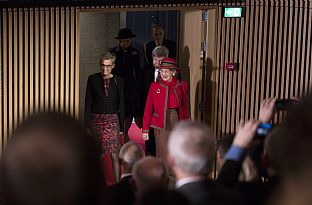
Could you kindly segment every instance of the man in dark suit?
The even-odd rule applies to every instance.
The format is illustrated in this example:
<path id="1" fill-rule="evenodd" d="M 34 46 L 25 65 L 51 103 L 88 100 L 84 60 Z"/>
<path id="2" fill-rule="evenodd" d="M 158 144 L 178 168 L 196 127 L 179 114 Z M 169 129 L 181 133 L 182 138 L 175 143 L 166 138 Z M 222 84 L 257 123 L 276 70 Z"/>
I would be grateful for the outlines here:
<path id="1" fill-rule="evenodd" d="M 120 29 L 116 38 L 119 42 L 119 45 L 111 49 L 110 52 L 116 55 L 115 67 L 112 72 L 112 74 L 122 77 L 125 81 L 124 93 L 125 105 L 125 118 L 124 123 L 125 137 L 125 141 L 129 141 L 128 131 L 134 118 L 137 125 L 140 129 L 142 126 L 142 115 L 140 115 L 138 110 L 140 107 L 140 97 L 137 92 L 138 88 L 138 81 L 140 70 L 140 62 L 139 51 L 131 46 L 132 40 L 136 35 L 132 33 L 131 29 L 125 28 Z"/>
<path id="2" fill-rule="evenodd" d="M 215 145 L 214 138 L 209 128 L 204 125 L 197 122 L 188 121 L 184 121 L 176 125 L 169 136 L 168 147 L 168 164 L 175 175 L 177 180 L 176 186 L 177 190 L 186 196 L 192 205 L 201 205 L 205 204 L 216 205 L 237 205 L 244 204 L 244 200 L 240 194 L 236 191 L 223 187 L 210 179 L 208 177 L 213 165 L 215 150 Z"/>
<path id="3" fill-rule="evenodd" d="M 165 32 L 163 28 L 159 25 L 156 25 L 152 27 L 151 31 L 152 37 L 153 35 L 154 40 L 144 44 L 144 51 L 145 67 L 152 67 L 153 65 L 152 51 L 153 51 L 156 46 L 164 46 L 169 50 L 169 54 L 167 57 L 173 58 L 176 59 L 176 44 L 175 42 L 170 40 L 164 39 L 164 34 Z"/>
<path id="4" fill-rule="evenodd" d="M 141 91 L 142 101 L 141 106 L 142 104 L 141 110 L 142 116 L 144 111 L 144 110 L 148 93 L 151 83 L 156 81 L 160 72 L 160 64 L 162 59 L 166 57 L 168 57 L 169 52 L 167 48 L 163 46 L 158 46 L 154 48 L 155 49 L 151 52 L 152 62 L 152 67 L 147 67 L 149 68 L 144 69 L 142 73 L 143 77 L 141 77 Z M 149 140 L 145 141 L 146 150 L 146 154 L 149 155 L 156 156 L 155 140 L 154 133 L 154 129 L 150 127 L 149 136 Z"/>
<path id="5" fill-rule="evenodd" d="M 135 196 L 131 180 L 132 180 L 132 174 L 131 174 L 133 166 L 136 162 L 144 157 L 144 152 L 140 145 L 139 145 L 134 142 L 129 142 L 125 144 L 124 144 L 121 149 L 119 155 L 119 160 L 121 176 L 121 180 L 116 184 L 114 186 L 110 187 L 110 191 L 112 199 L 113 204 L 120 205 L 132 204 L 135 200 Z"/>

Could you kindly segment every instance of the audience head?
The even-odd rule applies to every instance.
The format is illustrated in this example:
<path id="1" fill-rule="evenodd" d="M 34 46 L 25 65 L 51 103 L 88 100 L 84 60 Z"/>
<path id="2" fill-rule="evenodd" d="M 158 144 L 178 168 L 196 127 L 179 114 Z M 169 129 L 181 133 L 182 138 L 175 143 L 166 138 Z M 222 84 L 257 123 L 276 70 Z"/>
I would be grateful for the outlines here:
<path id="1" fill-rule="evenodd" d="M 164 37 L 164 32 L 165 34 L 163 27 L 162 27 L 159 25 L 154 25 L 151 30 L 151 33 L 153 37 L 155 42 L 157 45 L 161 45 L 163 41 Z"/>
<path id="2" fill-rule="evenodd" d="M 307 98 L 302 100 L 292 111 L 288 113 L 287 117 L 283 123 L 274 129 L 269 135 L 266 140 L 265 145 L 265 151 L 269 158 L 270 162 L 275 168 L 278 173 L 284 176 L 300 176 L 307 168 L 312 167 L 311 155 L 312 155 L 312 128 L 312 95 L 309 95 Z"/>
<path id="3" fill-rule="evenodd" d="M 180 178 L 179 174 L 183 173 L 182 176 L 203 176 L 207 177 L 211 170 L 213 165 L 215 150 L 215 141 L 213 136 L 209 128 L 205 125 L 198 122 L 184 121 L 180 122 L 175 126 L 170 134 L 168 144 L 168 155 L 169 153 L 168 162 L 169 165 L 175 173 L 178 180 Z"/>
<path id="4" fill-rule="evenodd" d="M 128 142 L 122 146 L 120 151 L 119 153 L 119 157 L 121 168 L 121 172 L 124 173 L 131 173 L 134 163 L 141 159 L 145 156 L 143 149 L 142 150 L 141 146 L 134 142 Z"/>
<path id="5" fill-rule="evenodd" d="M 168 183 L 167 169 L 165 163 L 160 159 L 152 157 L 147 157 L 138 161 L 134 164 L 132 172 L 137 196 L 139 197 L 143 195 L 143 194 L 155 189 L 155 190 L 160 189 L 167 189 Z"/>
<path id="6" fill-rule="evenodd" d="M 34 115 L 22 123 L 13 134 L 12 139 L 4 153 L 3 164 L 4 188 L 6 199 L 8 204 L 39 205 L 59 204 L 60 205 L 82 204 L 91 203 L 96 204 L 98 201 L 105 184 L 100 165 L 100 153 L 95 140 L 85 132 L 80 124 L 75 120 L 62 114 L 50 113 L 42 113 Z"/>
<path id="7" fill-rule="evenodd" d="M 292 109 L 291 112 L 288 112 L 285 121 L 271 132 L 267 138 L 265 144 L 265 152 L 268 157 L 270 165 L 274 167 L 282 180 L 278 196 L 274 196 L 279 198 L 271 204 L 302 205 L 310 204 L 312 199 L 311 183 L 312 179 L 312 160 L 311 162 L 312 146 L 312 95 L 310 94 Z"/>
<path id="8" fill-rule="evenodd" d="M 154 68 L 160 68 L 160 65 L 163 58 L 168 57 L 169 53 L 168 49 L 164 46 L 157 46 L 153 49 L 152 53 L 153 63 Z"/>

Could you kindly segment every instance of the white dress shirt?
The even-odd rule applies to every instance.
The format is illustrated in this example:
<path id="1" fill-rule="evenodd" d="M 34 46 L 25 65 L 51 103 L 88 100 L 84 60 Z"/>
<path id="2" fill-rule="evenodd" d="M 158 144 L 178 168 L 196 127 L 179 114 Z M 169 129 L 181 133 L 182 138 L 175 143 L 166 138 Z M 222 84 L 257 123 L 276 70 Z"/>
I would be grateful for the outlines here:
<path id="1" fill-rule="evenodd" d="M 160 72 L 159 73 L 160 69 L 156 68 L 155 67 L 154 78 L 154 82 L 158 81 L 157 80 L 157 78 Z"/>

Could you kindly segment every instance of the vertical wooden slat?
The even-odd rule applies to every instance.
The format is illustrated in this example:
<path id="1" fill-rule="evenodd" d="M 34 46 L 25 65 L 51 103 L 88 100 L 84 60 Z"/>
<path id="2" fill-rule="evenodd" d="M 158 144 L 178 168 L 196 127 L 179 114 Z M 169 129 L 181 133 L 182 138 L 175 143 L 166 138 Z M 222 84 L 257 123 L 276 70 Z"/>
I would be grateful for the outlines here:
<path id="1" fill-rule="evenodd" d="M 297 31 L 295 35 L 296 35 L 296 38 L 294 40 L 296 44 L 296 47 L 294 51 L 294 59 L 297 59 L 295 60 L 294 61 L 294 70 L 295 74 L 294 85 L 294 91 L 292 96 L 297 97 L 299 96 L 299 90 L 300 78 L 299 65 L 301 53 L 301 44 L 302 26 L 302 17 L 301 12 L 302 14 L 301 4 L 300 6 L 301 2 L 300 0 L 297 4 L 296 8 L 297 14 L 295 31 Z"/>
<path id="2" fill-rule="evenodd" d="M 277 31 L 276 40 L 277 44 L 275 48 L 276 56 L 276 67 L 275 65 L 276 74 L 274 82 L 275 82 L 275 91 L 273 95 L 270 97 L 276 97 L 280 98 L 281 88 L 281 78 L 283 70 L 282 68 L 281 70 L 281 60 L 283 52 L 282 53 L 282 48 L 283 36 L 279 36 L 281 35 L 279 34 L 283 32 L 283 17 L 284 13 L 282 9 L 281 10 L 282 6 L 280 2 L 277 2 L 276 13 L 277 23 L 276 28 L 277 26 Z M 281 120 L 282 119 L 281 116 L 277 116 L 277 122 Z"/>
<path id="3" fill-rule="evenodd" d="M 278 31 L 279 13 L 278 2 L 273 2 L 272 6 L 273 16 L 273 27 L 272 44 L 271 51 L 272 49 L 272 54 L 269 59 L 270 65 L 271 78 L 270 87 L 270 93 L 269 97 L 277 96 L 276 95 L 276 82 L 275 84 L 277 77 L 277 50 L 276 50 L 278 43 Z M 276 114 L 274 117 L 274 121 L 275 121 L 279 118 L 278 117 Z"/>
<path id="4" fill-rule="evenodd" d="M 12 95 L 13 97 L 11 103 L 13 104 L 12 113 L 12 119 L 13 123 L 11 127 L 12 131 L 14 130 L 18 123 L 18 115 L 19 117 L 18 108 L 19 107 L 18 104 L 19 104 L 18 99 L 18 70 L 19 72 L 18 65 L 19 61 L 18 54 L 18 11 L 17 9 L 13 9 L 13 32 L 12 30 L 13 38 L 13 45 L 12 62 L 11 62 L 13 66 L 13 74 L 11 79 L 13 87 L 12 92 L 13 92 Z"/>
<path id="5" fill-rule="evenodd" d="M 257 116 L 258 104 L 259 98 L 257 94 L 259 91 L 259 85 L 260 69 L 256 66 L 258 65 L 259 45 L 259 34 L 260 36 L 259 27 L 260 29 L 259 21 L 260 15 L 259 17 L 260 9 L 259 2 L 255 2 L 254 13 L 254 25 L 253 44 L 254 46 L 253 51 L 253 55 L 252 53 L 253 60 L 251 65 L 253 70 L 252 82 L 252 86 L 251 101 L 251 112 L 252 114 L 250 118 L 254 120 Z"/>
<path id="6" fill-rule="evenodd" d="M 244 97 L 244 101 L 242 101 L 241 110 L 240 120 L 241 120 L 245 119 L 246 107 L 246 95 L 247 79 L 247 75 L 248 69 L 250 69 L 248 65 L 247 67 L 248 58 L 249 40 L 248 41 L 249 35 L 249 23 L 250 17 L 249 19 L 250 13 L 250 7 L 248 6 L 246 6 L 246 17 L 244 27 L 244 38 L 243 51 L 242 69 L 239 70 L 242 72 L 242 93 L 241 95 L 243 99 Z"/>
<path id="7" fill-rule="evenodd" d="M 269 21 L 267 25 L 267 40 L 268 38 L 267 45 L 267 50 L 265 62 L 265 67 L 267 68 L 266 83 L 266 93 L 265 98 L 269 98 L 271 95 L 271 74 L 271 69 L 270 59 L 272 55 L 272 48 L 271 50 L 273 43 L 272 44 L 273 26 L 273 20 L 272 22 L 273 17 L 273 13 L 272 11 L 273 9 L 271 5 L 271 2 L 269 2 L 268 9 Z"/>
<path id="8" fill-rule="evenodd" d="M 53 8 L 51 8 L 49 18 L 50 16 L 50 38 L 49 42 L 50 48 L 50 64 L 49 68 L 50 72 L 50 94 L 49 92 L 50 98 L 50 106 L 49 106 L 52 112 L 55 108 L 55 67 L 55 9 Z"/>
<path id="9" fill-rule="evenodd" d="M 60 109 L 60 84 L 61 84 L 59 76 L 60 66 L 60 45 L 59 41 L 60 37 L 60 30 L 59 32 L 60 24 L 60 8 L 54 8 L 56 9 L 55 14 L 55 45 L 54 43 L 55 49 L 55 68 L 54 66 L 55 74 L 55 111 L 59 111 Z"/>
<path id="10" fill-rule="evenodd" d="M 8 41 L 8 63 L 7 61 L 8 67 L 8 83 L 7 81 L 8 87 L 7 85 L 8 93 L 8 101 L 7 99 L 8 107 L 8 137 L 12 134 L 13 116 L 13 81 L 12 83 L 13 76 L 13 72 L 12 74 L 13 68 L 13 64 L 12 66 L 13 59 L 12 54 L 13 56 L 13 33 L 12 29 L 13 30 L 12 26 L 14 22 L 13 21 L 13 13 L 12 9 L 9 9 L 8 12 L 8 33 L 7 37 Z"/>
<path id="11" fill-rule="evenodd" d="M 282 42 L 282 47 L 281 49 L 282 51 L 280 55 L 281 55 L 281 61 L 279 69 L 281 69 L 281 73 L 280 90 L 280 94 L 276 97 L 282 98 L 284 97 L 285 89 L 285 84 L 287 83 L 286 78 L 286 67 L 287 49 L 287 45 L 288 23 L 287 19 L 289 15 L 288 10 L 286 6 L 286 2 L 284 2 L 283 5 L 283 15 L 281 19 L 282 24 L 283 23 L 281 27 L 282 28 L 281 31 L 284 35 L 281 36 Z"/>
<path id="12" fill-rule="evenodd" d="M 261 93 L 263 93 L 262 87 L 264 79 L 263 78 L 263 73 L 265 72 L 262 65 L 262 59 L 263 55 L 262 51 L 263 51 L 264 44 L 263 40 L 264 34 L 263 29 L 264 31 L 264 22 L 265 20 L 264 15 L 263 2 L 259 2 L 258 9 L 257 7 L 258 13 L 258 28 L 259 26 L 258 32 L 257 39 L 258 37 L 257 50 L 257 64 L 255 65 L 257 70 L 256 89 L 256 95 L 255 116 L 258 117 L 258 113 L 261 101 L 263 100 Z"/>
<path id="13" fill-rule="evenodd" d="M 224 124 L 223 122 L 224 118 L 222 114 L 223 114 L 223 95 L 224 91 L 223 89 L 224 85 L 223 81 L 224 83 L 224 48 L 223 50 L 225 43 L 225 28 L 226 20 L 222 21 L 221 19 L 221 32 L 220 51 L 221 53 L 219 63 L 220 70 L 219 68 L 220 76 L 220 82 L 223 82 L 219 84 L 220 88 L 219 93 L 219 113 L 222 118 L 219 118 L 220 123 L 219 127 L 219 131 L 218 135 L 220 136 L 224 128 L 223 129 Z"/>
<path id="14" fill-rule="evenodd" d="M 233 76 L 232 96 L 231 115 L 231 120 L 232 118 L 230 133 L 235 133 L 236 127 L 237 127 L 236 120 L 236 116 L 237 98 L 239 89 L 237 89 L 238 83 L 238 79 L 239 73 L 234 71 Z M 234 33 L 233 40 L 234 38 L 233 53 L 234 51 L 233 58 L 233 62 L 237 64 L 239 68 L 239 61 L 238 56 L 240 48 L 240 35 L 239 37 L 240 31 L 240 27 L 241 19 L 235 19 L 233 27 Z"/>
<path id="15" fill-rule="evenodd" d="M 74 48 L 75 42 L 74 43 L 75 35 L 75 8 L 71 7 L 70 10 L 70 51 L 70 66 L 69 64 L 70 74 L 69 78 L 70 80 L 70 86 L 69 95 L 70 97 L 69 102 L 70 100 L 69 108 L 70 108 L 69 112 L 72 117 L 74 117 L 75 101 L 74 89 L 75 87 L 74 69 L 75 69 L 74 65 L 75 59 L 75 52 Z"/>
<path id="16" fill-rule="evenodd" d="M 8 132 L 8 125 L 9 127 L 8 118 L 8 68 L 8 43 L 9 45 L 8 36 L 8 22 L 9 24 L 8 11 L 5 9 L 3 9 L 3 13 L 2 17 L 3 17 L 2 44 L 3 48 L 2 49 L 2 54 L 3 58 L 2 65 L 3 66 L 2 73 L 2 77 L 3 83 L 2 81 L 3 95 L 3 104 L 2 102 L 3 108 L 2 107 L 3 114 L 3 135 L 1 139 L 1 144 L 2 152 L 3 152 L 7 137 L 9 133 Z"/>
<path id="17" fill-rule="evenodd" d="M 247 72 L 246 79 L 247 77 L 246 87 L 246 91 L 245 98 L 246 96 L 245 106 L 245 110 L 246 110 L 244 119 L 249 119 L 250 117 L 250 110 L 251 92 L 251 87 L 252 81 L 251 83 L 253 70 L 254 69 L 252 65 L 252 58 L 253 42 L 253 38 L 254 32 L 253 34 L 254 26 L 253 16 L 254 14 L 254 6 L 250 4 L 248 8 L 249 8 L 249 16 L 248 16 L 250 19 L 248 27 L 248 35 L 247 40 L 248 38 L 247 55 L 249 56 L 247 59 Z"/>
<path id="18" fill-rule="evenodd" d="M 290 51 L 290 71 L 291 69 L 290 76 L 290 87 L 287 98 L 289 98 L 295 95 L 295 63 L 296 61 L 295 56 L 297 47 L 297 43 L 296 38 L 297 40 L 298 31 L 296 30 L 298 22 L 297 21 L 298 15 L 298 11 L 299 10 L 295 9 L 297 5 L 295 4 L 298 2 L 294 1 L 291 9 L 294 12 L 291 18 L 292 18 L 293 23 L 291 29 L 291 34 Z"/>
<path id="19" fill-rule="evenodd" d="M 229 125 L 227 119 L 231 116 L 228 116 L 228 109 L 227 111 L 228 105 L 228 98 L 229 94 L 228 90 L 230 82 L 230 73 L 227 71 L 225 71 L 225 63 L 228 62 L 229 62 L 230 44 L 231 43 L 229 39 L 230 39 L 230 21 L 228 18 L 225 22 L 225 37 L 224 41 L 225 41 L 224 51 L 223 70 L 224 77 L 223 98 L 222 102 L 223 104 L 223 120 L 224 118 L 223 122 L 222 120 L 223 128 L 222 130 L 223 134 L 228 133 L 229 129 Z"/>
<path id="20" fill-rule="evenodd" d="M 70 8 L 66 7 L 65 12 L 65 19 L 64 17 L 65 25 L 66 25 L 65 28 L 65 60 L 64 58 L 65 64 L 65 74 L 64 78 L 65 84 L 65 113 L 68 114 L 69 114 L 69 108 L 70 102 L 69 104 L 70 95 L 69 97 L 70 83 L 70 77 L 69 73 L 70 67 L 69 69 L 70 61 L 70 43 L 69 45 L 70 39 L 70 23 L 69 25 L 70 19 Z"/>
<path id="21" fill-rule="evenodd" d="M 80 13 L 79 9 L 76 8 L 75 11 L 75 24 L 74 22 L 75 30 L 75 66 L 75 74 L 74 72 L 75 78 L 75 116 L 78 120 L 79 116 L 79 97 L 78 99 L 76 93 L 78 93 L 80 89 L 79 88 L 79 74 L 80 70 L 79 65 L 79 56 L 80 50 L 78 45 L 80 45 L 80 37 L 79 33 L 80 29 L 80 23 L 79 25 L 80 19 Z"/>
<path id="22" fill-rule="evenodd" d="M 262 57 L 260 63 L 261 68 L 260 68 L 262 73 L 261 74 L 261 95 L 260 99 L 264 99 L 268 97 L 267 93 L 266 95 L 266 91 L 267 75 L 268 69 L 266 65 L 266 60 L 268 49 L 268 35 L 269 29 L 267 25 L 269 24 L 269 9 L 265 2 L 262 2 L 262 6 L 263 14 L 262 19 L 263 17 L 263 21 L 262 25 L 263 29 L 262 40 L 263 38 L 262 45 L 261 53 Z"/>
<path id="23" fill-rule="evenodd" d="M 45 21 L 45 17 L 44 8 L 40 8 L 39 13 L 39 48 L 40 46 L 39 55 L 39 87 L 39 107 L 40 111 L 44 111 L 45 109 L 45 102 L 44 104 L 45 96 L 45 92 L 44 94 L 45 86 L 45 44 L 44 39 L 45 41 L 45 24 L 44 26 Z"/>
<path id="24" fill-rule="evenodd" d="M 221 81 L 223 82 L 221 85 L 221 90 L 222 90 L 220 99 L 221 105 L 221 113 L 219 114 L 222 114 L 221 123 L 221 132 L 223 135 L 226 129 L 226 123 L 225 119 L 226 115 L 226 104 L 225 106 L 226 101 L 225 101 L 227 93 L 226 94 L 227 84 L 227 72 L 225 72 L 225 65 L 226 57 L 227 53 L 225 49 L 226 49 L 226 38 L 228 33 L 226 29 L 228 24 L 226 19 L 224 21 L 222 25 L 223 33 L 222 31 L 222 36 L 221 51 L 223 52 L 221 56 L 221 62 L 220 66 L 221 70 L 220 69 L 221 75 Z"/>
<path id="25" fill-rule="evenodd" d="M 40 64 L 39 51 L 39 47 L 40 41 L 39 43 L 40 35 L 39 25 L 40 11 L 37 9 L 35 9 L 34 12 L 34 31 L 35 29 L 34 38 L 34 42 L 35 46 L 34 51 L 35 51 L 34 60 L 35 67 L 34 74 L 34 86 L 35 84 L 34 91 L 34 98 L 35 96 L 34 105 L 34 112 L 38 112 L 40 108 L 40 100 L 39 96 L 40 96 L 39 90 L 40 82 L 39 76 L 40 70 Z"/>
<path id="26" fill-rule="evenodd" d="M 299 43 L 300 50 L 297 54 L 298 58 L 297 69 L 299 70 L 298 73 L 298 81 L 299 79 L 298 85 L 297 96 L 303 96 L 304 90 L 305 89 L 304 84 L 304 78 L 303 73 L 304 75 L 304 69 L 301 69 L 301 68 L 303 64 L 301 63 L 305 61 L 305 47 L 306 43 L 304 37 L 306 31 L 305 20 L 306 15 L 305 8 L 305 2 L 300 2 L 300 24 L 299 26 L 301 30 L 301 33 Z"/>
<path id="27" fill-rule="evenodd" d="M 19 96 L 18 99 L 15 100 L 18 101 L 19 106 L 18 109 L 18 122 L 21 123 L 23 119 L 24 113 L 24 106 L 25 108 L 24 101 L 24 90 L 23 88 L 25 83 L 24 80 L 25 72 L 24 74 L 25 69 L 24 60 L 24 46 L 25 44 L 23 40 L 24 31 L 23 28 L 23 19 L 24 13 L 23 9 L 20 8 L 18 12 L 19 23 L 18 26 L 18 32 L 17 32 L 19 36 L 18 43 L 18 63 L 19 61 L 18 70 L 18 76 L 19 76 L 17 84 L 18 84 L 18 92 Z"/>
<path id="28" fill-rule="evenodd" d="M 243 62 L 244 58 L 244 55 L 242 55 L 245 47 L 244 48 L 245 42 L 245 27 L 246 19 L 244 18 L 239 21 L 241 21 L 239 35 L 240 40 L 239 41 L 239 46 L 238 55 L 239 61 L 238 59 L 239 64 L 238 83 L 237 100 L 236 98 L 237 103 L 236 116 L 236 123 L 235 127 L 237 127 L 241 119 L 241 110 L 243 106 L 243 98 L 242 100 L 243 94 L 243 80 L 244 66 Z"/>
<path id="29" fill-rule="evenodd" d="M 34 47 L 35 49 L 34 40 L 34 17 L 34 12 L 35 12 L 31 7 L 29 14 L 29 55 L 29 112 L 30 114 L 34 112 L 34 108 L 35 104 L 34 99 L 35 101 L 34 94 L 35 94 L 34 89 L 35 82 L 34 79 L 34 70 L 35 66 L 34 59 Z"/>
<path id="30" fill-rule="evenodd" d="M 65 33 L 60 33 L 60 38 L 59 49 L 60 53 L 59 54 L 60 62 L 59 71 L 60 75 L 60 79 L 59 83 L 60 89 L 59 91 L 60 95 L 59 101 L 60 105 L 60 111 L 63 112 L 64 112 L 65 108 L 64 106 L 65 102 L 65 98 L 64 94 L 65 88 L 65 58 L 64 47 L 65 37 Z M 65 30 L 65 10 L 64 8 L 60 8 L 60 27 L 61 31 L 64 30 Z"/>
<path id="31" fill-rule="evenodd" d="M 50 50 L 50 38 L 49 36 L 51 35 L 50 26 L 50 9 L 46 8 L 44 11 L 44 17 L 45 15 L 44 22 L 44 45 L 45 45 L 44 50 L 44 69 L 43 67 L 44 73 L 44 103 L 45 111 L 50 111 L 50 106 L 49 99 L 51 94 L 49 84 L 50 86 L 50 66 L 49 68 L 50 62 L 50 57 L 51 53 L 49 52 Z"/>
<path id="32" fill-rule="evenodd" d="M 29 95 L 29 91 L 30 89 L 29 84 L 30 86 L 29 79 L 29 67 L 30 69 L 29 62 L 30 55 L 29 50 L 30 45 L 29 36 L 29 11 L 28 9 L 24 9 L 24 63 L 25 61 L 24 70 L 24 112 L 24 116 L 25 118 L 28 117 L 29 113 L 29 100 L 30 102 Z"/>
<path id="33" fill-rule="evenodd" d="M 233 127 L 231 117 L 232 119 L 232 101 L 233 89 L 234 85 L 233 84 L 234 80 L 235 72 L 228 72 L 228 78 L 229 76 L 228 85 L 229 85 L 228 88 L 227 105 L 227 109 L 226 114 L 227 112 L 227 118 L 226 122 L 227 124 L 227 128 L 226 133 L 231 133 L 231 128 Z M 231 19 L 230 21 L 229 19 L 229 28 L 230 26 L 229 33 L 229 49 L 228 58 L 227 62 L 234 63 L 234 56 L 233 58 L 234 50 L 234 43 L 235 43 L 234 39 L 235 23 L 235 19 Z"/>
<path id="34" fill-rule="evenodd" d="M 3 37 L 2 39 L 3 33 L 3 19 L 2 21 L 4 14 L 4 9 L 0 9 L 0 34 L 1 32 L 0 39 L 0 68 L 1 66 L 0 73 L 0 147 L 2 150 L 3 146 L 3 140 L 4 132 L 3 134 L 4 129 L 3 124 L 3 67 L 4 69 L 3 62 L 3 52 L 5 52 L 1 49 L 3 49 Z M 2 155 L 2 152 L 0 152 L 0 155 Z"/>
<path id="35" fill-rule="evenodd" d="M 310 35 L 312 31 L 311 28 L 311 23 L 307 23 L 306 25 L 307 29 L 306 36 L 307 41 L 306 44 L 306 51 L 307 49 L 306 56 L 306 61 L 304 62 L 305 66 L 305 84 L 306 90 L 305 95 L 307 95 L 308 94 L 310 89 L 308 88 L 312 85 L 311 84 L 309 81 L 310 78 L 309 77 L 311 73 L 311 60 L 310 56 L 312 49 L 312 42 L 311 35 Z M 311 3 L 308 0 L 307 5 L 307 22 L 312 22 L 312 17 L 311 13 L 312 13 L 310 8 L 309 7 Z"/>

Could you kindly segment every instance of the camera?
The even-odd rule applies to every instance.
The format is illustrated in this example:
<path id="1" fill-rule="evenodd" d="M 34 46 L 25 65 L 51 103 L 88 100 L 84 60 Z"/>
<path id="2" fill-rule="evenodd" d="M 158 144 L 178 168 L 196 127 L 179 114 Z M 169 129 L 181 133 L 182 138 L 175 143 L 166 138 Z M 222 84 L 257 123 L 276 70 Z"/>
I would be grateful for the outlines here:
<path id="1" fill-rule="evenodd" d="M 293 107 L 298 103 L 298 101 L 293 99 L 277 99 L 275 105 L 276 111 L 284 111 L 288 110 Z"/>
<path id="2" fill-rule="evenodd" d="M 267 136 L 268 133 L 272 130 L 273 126 L 271 123 L 261 123 L 258 127 L 256 131 L 256 136 L 259 137 L 263 138 L 263 137 Z"/>

